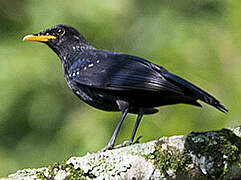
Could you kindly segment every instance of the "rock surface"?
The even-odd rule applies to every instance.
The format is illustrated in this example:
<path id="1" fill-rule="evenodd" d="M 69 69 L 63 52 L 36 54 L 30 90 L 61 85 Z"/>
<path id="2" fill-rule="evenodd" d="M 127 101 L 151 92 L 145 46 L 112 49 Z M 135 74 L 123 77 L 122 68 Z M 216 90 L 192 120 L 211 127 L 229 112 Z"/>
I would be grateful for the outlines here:
<path id="1" fill-rule="evenodd" d="M 158 140 L 134 145 L 118 149 L 111 150 L 104 152 L 88 153 L 82 157 L 72 157 L 68 160 L 60 163 L 56 163 L 45 168 L 19 170 L 14 174 L 9 175 L 7 178 L 3 178 L 0 180 L 19 179 L 25 180 L 36 179 L 109 179 L 113 180 L 126 179 L 149 179 L 153 180 L 166 179 L 241 179 L 241 125 L 239 127 L 206 132 L 193 132 L 185 136 L 164 137 Z"/>

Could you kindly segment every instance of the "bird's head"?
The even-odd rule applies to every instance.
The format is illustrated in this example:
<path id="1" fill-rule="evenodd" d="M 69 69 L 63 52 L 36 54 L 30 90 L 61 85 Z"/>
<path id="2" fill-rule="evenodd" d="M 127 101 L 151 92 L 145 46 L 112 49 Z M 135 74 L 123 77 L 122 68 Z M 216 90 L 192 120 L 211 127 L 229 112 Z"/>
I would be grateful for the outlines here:
<path id="1" fill-rule="evenodd" d="M 80 50 L 80 51 L 87 48 L 93 48 L 87 41 L 77 30 L 72 27 L 65 25 L 56 25 L 52 27 L 39 33 L 34 34 L 25 36 L 22 41 L 35 41 L 42 42 L 46 44 L 52 49 L 61 57 L 65 56 L 70 55 L 75 51 Z"/>

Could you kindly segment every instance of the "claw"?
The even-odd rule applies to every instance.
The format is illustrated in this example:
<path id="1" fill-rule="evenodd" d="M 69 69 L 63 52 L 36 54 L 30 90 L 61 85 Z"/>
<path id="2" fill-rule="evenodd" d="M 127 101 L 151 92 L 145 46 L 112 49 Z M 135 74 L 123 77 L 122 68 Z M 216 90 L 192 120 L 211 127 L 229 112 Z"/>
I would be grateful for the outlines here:
<path id="1" fill-rule="evenodd" d="M 114 149 L 113 145 L 108 145 L 100 150 L 102 151 L 100 152 L 105 152 L 105 151 Z"/>
<path id="2" fill-rule="evenodd" d="M 124 147 L 132 144 L 133 143 L 129 140 L 127 140 L 125 141 L 119 145 L 116 146 Z"/>
<path id="3" fill-rule="evenodd" d="M 141 136 L 139 136 L 135 141 L 133 144 L 140 143 L 139 140 L 139 139 L 143 137 Z"/>

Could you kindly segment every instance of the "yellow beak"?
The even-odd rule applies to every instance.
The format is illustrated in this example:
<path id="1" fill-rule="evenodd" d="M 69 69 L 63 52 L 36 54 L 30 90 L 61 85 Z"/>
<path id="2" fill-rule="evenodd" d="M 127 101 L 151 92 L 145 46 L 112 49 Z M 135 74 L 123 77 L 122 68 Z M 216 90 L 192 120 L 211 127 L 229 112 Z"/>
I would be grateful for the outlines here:
<path id="1" fill-rule="evenodd" d="M 56 37 L 51 35 L 42 35 L 38 36 L 34 35 L 28 35 L 24 37 L 23 40 L 24 41 L 35 41 L 46 42 L 50 39 L 56 39 Z"/>

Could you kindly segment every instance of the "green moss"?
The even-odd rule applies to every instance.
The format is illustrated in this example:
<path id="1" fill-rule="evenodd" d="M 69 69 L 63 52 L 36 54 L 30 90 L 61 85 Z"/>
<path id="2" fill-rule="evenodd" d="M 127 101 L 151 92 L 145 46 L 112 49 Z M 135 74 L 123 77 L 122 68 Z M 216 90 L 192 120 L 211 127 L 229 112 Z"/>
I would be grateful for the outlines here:
<path id="1" fill-rule="evenodd" d="M 155 147 L 155 151 L 145 156 L 146 159 L 151 159 L 155 165 L 165 177 L 181 175 L 186 172 L 187 173 L 183 175 L 188 175 L 190 169 L 189 167 L 195 168 L 196 170 L 200 169 L 200 177 L 206 177 L 212 179 L 221 179 L 226 177 L 233 166 L 241 164 L 241 138 L 234 133 L 230 130 L 226 129 L 222 129 L 221 131 L 216 131 L 200 133 L 192 133 L 188 135 L 185 141 L 184 147 L 184 151 L 182 152 L 174 147 L 166 144 L 165 141 L 158 141 Z"/>
<path id="2" fill-rule="evenodd" d="M 156 145 L 155 150 L 154 152 L 146 156 L 145 155 L 146 159 L 150 159 L 154 160 L 154 164 L 160 171 L 162 175 L 168 176 L 177 175 L 177 174 L 185 172 L 185 171 L 189 164 L 191 164 L 192 160 L 192 159 L 185 151 L 183 152 L 172 146 L 167 146 L 164 148 L 162 148 L 163 141 L 158 141 Z"/>
<path id="3" fill-rule="evenodd" d="M 211 178 L 220 178 L 224 177 L 226 173 L 230 170 L 231 166 L 236 163 L 240 163 L 241 157 L 241 138 L 237 136 L 230 130 L 226 129 L 222 129 L 221 131 L 217 131 L 200 133 L 192 133 L 187 137 L 185 145 L 186 149 L 193 154 L 199 159 L 203 158 L 203 174 L 205 171 L 205 175 Z"/>
<path id="4" fill-rule="evenodd" d="M 78 179 L 82 180 L 86 180 L 87 178 L 84 174 L 83 170 L 81 169 L 77 169 L 71 168 L 69 172 L 69 175 L 67 177 L 68 180 L 78 180 Z"/>
<path id="5" fill-rule="evenodd" d="M 44 171 L 41 171 L 36 173 L 37 179 L 46 180 L 47 180 L 47 178 L 44 173 Z"/>
<path id="6" fill-rule="evenodd" d="M 58 171 L 62 170 L 66 172 L 66 174 L 68 174 L 65 178 L 65 179 L 72 180 L 82 180 L 87 179 L 82 169 L 75 169 L 73 165 L 69 164 L 66 164 L 66 161 L 62 161 L 64 162 L 57 162 L 49 166 L 47 172 L 45 170 L 41 171 L 36 174 L 37 178 L 42 180 L 53 179 Z"/>

